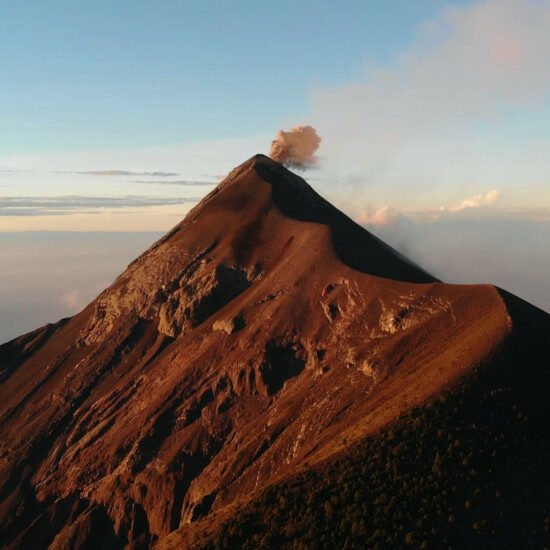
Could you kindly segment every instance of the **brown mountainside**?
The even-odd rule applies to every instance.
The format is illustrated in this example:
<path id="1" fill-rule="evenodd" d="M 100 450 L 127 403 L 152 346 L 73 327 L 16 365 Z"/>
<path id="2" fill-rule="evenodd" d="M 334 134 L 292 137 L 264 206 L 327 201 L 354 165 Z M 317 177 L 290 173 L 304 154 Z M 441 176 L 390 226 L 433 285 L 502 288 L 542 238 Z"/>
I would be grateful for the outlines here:
<path id="1" fill-rule="evenodd" d="M 300 178 L 260 154 L 238 167 L 178 225 L 134 262 L 115 282 L 79 314 L 0 346 L 0 543 L 9 548 L 84 547 L 147 547 L 177 529 L 322 460 L 396 419 L 401 413 L 448 388 L 506 344 L 516 323 L 529 323 L 532 307 L 525 303 L 516 316 L 493 285 L 450 285 L 441 283 L 381 242 L 322 199 Z M 538 322 L 548 323 L 548 315 L 537 313 Z"/>

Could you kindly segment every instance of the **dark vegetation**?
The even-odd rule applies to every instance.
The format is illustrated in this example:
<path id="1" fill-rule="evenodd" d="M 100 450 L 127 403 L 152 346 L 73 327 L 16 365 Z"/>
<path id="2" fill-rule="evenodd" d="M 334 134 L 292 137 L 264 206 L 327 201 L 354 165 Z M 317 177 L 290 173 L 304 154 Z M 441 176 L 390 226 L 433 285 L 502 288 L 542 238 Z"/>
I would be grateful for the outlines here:
<path id="1" fill-rule="evenodd" d="M 545 548 L 549 546 L 549 452 L 546 420 L 548 416 L 548 372 L 545 364 L 531 365 L 517 354 L 505 353 L 491 365 L 481 368 L 450 391 L 409 412 L 396 423 L 338 457 L 320 464 L 286 482 L 268 488 L 223 525 L 215 535 L 195 542 L 193 547 L 214 548 L 294 548 L 298 549 L 407 548 L 465 549 L 478 548 Z"/>

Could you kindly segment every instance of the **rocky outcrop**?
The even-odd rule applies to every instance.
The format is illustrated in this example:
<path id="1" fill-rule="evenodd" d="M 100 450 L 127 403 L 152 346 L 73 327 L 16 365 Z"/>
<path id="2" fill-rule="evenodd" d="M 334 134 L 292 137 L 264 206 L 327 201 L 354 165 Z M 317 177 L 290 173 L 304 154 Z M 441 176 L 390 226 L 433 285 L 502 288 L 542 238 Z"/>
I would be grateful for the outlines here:
<path id="1" fill-rule="evenodd" d="M 140 263 L 133 264 L 108 292 L 103 293 L 96 301 L 93 314 L 81 335 L 81 342 L 87 345 L 100 342 L 106 338 L 122 315 L 132 315 L 139 319 L 158 320 L 158 331 L 170 337 L 174 337 L 199 325 L 250 286 L 258 274 L 256 268 L 246 270 L 239 265 L 227 266 L 220 264 L 214 264 L 208 254 L 216 248 L 217 241 L 214 242 L 190 260 L 181 272 L 174 276 L 172 272 L 173 266 L 164 261 L 159 261 L 158 254 L 152 254 L 144 266 Z"/>

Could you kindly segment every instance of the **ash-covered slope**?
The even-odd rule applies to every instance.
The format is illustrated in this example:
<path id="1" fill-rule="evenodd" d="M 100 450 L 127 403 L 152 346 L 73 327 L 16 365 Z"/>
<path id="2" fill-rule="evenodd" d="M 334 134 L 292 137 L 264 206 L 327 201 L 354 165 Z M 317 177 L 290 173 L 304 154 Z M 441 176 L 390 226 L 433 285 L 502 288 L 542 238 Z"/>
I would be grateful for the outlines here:
<path id="1" fill-rule="evenodd" d="M 97 547 L 98 539 L 107 547 L 147 547 L 163 536 L 342 449 L 398 417 L 404 411 L 438 393 L 490 356 L 504 343 L 515 320 L 494 286 L 445 285 L 433 279 L 319 197 L 304 181 L 265 156 L 256 156 L 237 168 L 177 226 L 130 265 L 120 277 L 80 314 L 0 346 L 0 541 L 7 547 Z"/>

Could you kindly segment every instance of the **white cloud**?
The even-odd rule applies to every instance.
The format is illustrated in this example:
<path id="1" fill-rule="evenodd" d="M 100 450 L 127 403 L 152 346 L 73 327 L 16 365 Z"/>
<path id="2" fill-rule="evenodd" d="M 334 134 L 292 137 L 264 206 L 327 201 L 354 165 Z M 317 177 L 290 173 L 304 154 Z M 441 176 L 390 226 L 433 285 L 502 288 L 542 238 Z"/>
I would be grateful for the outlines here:
<path id="1" fill-rule="evenodd" d="M 533 221 L 502 216 L 483 220 L 462 216 L 465 211 L 419 223 L 411 223 L 406 226 L 368 226 L 370 231 L 433 274 L 445 282 L 464 284 L 487 283 L 497 285 L 550 312 L 550 295 L 548 291 L 548 273 L 550 269 L 550 255 L 547 250 L 550 237 L 550 221 Z"/>
<path id="2" fill-rule="evenodd" d="M 393 224 L 399 216 L 396 210 L 389 205 L 386 205 L 376 210 L 372 209 L 363 210 L 360 215 L 356 219 L 357 223 L 365 225 L 372 225 L 385 226 Z"/>
<path id="3" fill-rule="evenodd" d="M 201 199 L 197 197 L 183 197 L 177 198 L 146 196 L 135 195 L 122 197 L 95 197 L 72 195 L 65 196 L 19 197 L 0 197 L 0 217 L 7 217 L 11 218 L 18 217 L 55 216 L 75 215 L 84 213 L 89 214 L 97 214 L 107 211 L 114 213 L 125 213 L 134 209 L 161 207 L 172 205 L 195 204 Z"/>
<path id="4" fill-rule="evenodd" d="M 442 206 L 442 210 L 448 210 L 452 212 L 457 212 L 469 208 L 477 208 L 485 206 L 489 206 L 494 204 L 500 199 L 500 193 L 497 189 L 493 189 L 485 194 L 479 194 L 473 197 L 465 199 L 458 206 L 447 208 Z"/>
<path id="5" fill-rule="evenodd" d="M 99 171 L 95 170 L 93 171 L 86 171 L 74 172 L 78 174 L 100 176 L 144 176 L 161 177 L 165 177 L 178 176 L 178 173 L 170 172 L 157 171 L 149 172 L 136 172 L 124 170 L 101 170 Z"/>
<path id="6" fill-rule="evenodd" d="M 416 41 L 389 66 L 371 69 L 364 78 L 328 89 L 317 90 L 311 95 L 312 121 L 323 138 L 321 153 L 327 167 L 340 176 L 360 176 L 363 186 L 390 183 L 402 193 L 394 198 L 394 188 L 378 199 L 400 204 L 419 199 L 418 188 L 430 186 L 430 199 L 441 201 L 455 193 L 473 176 L 487 182 L 505 176 L 511 185 L 526 187 L 533 176 L 549 173 L 550 161 L 540 156 L 536 144 L 543 141 L 543 135 L 533 137 L 535 144 L 525 145 L 512 135 L 512 146 L 505 138 L 483 142 L 478 128 L 481 124 L 487 132 L 497 133 L 500 124 L 509 123 L 520 108 L 527 117 L 530 110 L 550 109 L 550 35 L 550 2 L 546 0 L 486 0 L 465 6 L 444 9 L 438 18 L 420 27 Z M 515 156 L 520 149 L 523 156 L 521 165 Z M 492 157 L 487 159 L 481 151 Z"/>
<path id="7" fill-rule="evenodd" d="M 72 312 L 77 311 L 81 309 L 86 306 L 89 301 L 89 296 L 77 289 L 75 289 L 67 293 L 62 296 L 62 300 L 63 304 L 67 306 Z"/>

